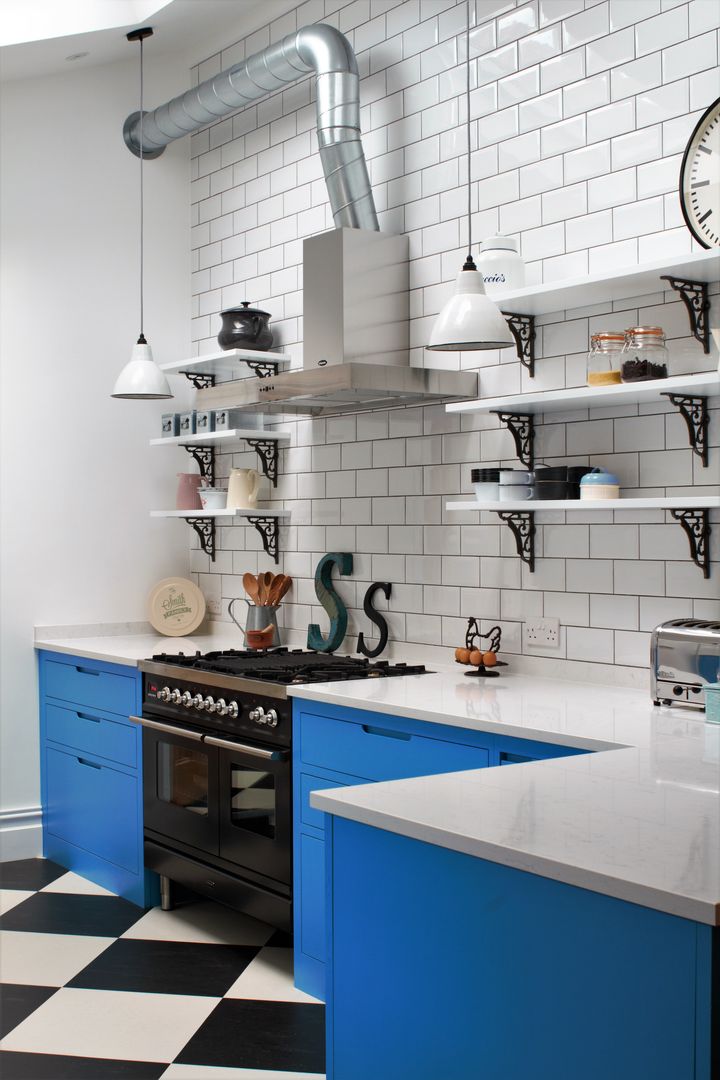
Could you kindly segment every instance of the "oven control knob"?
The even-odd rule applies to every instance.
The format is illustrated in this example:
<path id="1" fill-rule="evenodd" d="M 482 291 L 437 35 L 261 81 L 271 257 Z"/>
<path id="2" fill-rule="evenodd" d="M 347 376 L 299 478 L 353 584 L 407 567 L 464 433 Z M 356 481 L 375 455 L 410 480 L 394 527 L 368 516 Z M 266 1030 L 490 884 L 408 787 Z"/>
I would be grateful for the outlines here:
<path id="1" fill-rule="evenodd" d="M 171 691 L 169 687 L 165 685 L 159 692 L 158 690 L 157 696 L 160 701 L 167 702 L 171 699 Z"/>
<path id="2" fill-rule="evenodd" d="M 205 709 L 206 705 L 205 699 L 199 693 L 194 696 L 192 700 L 192 705 L 196 710 L 201 711 Z"/>
<path id="3" fill-rule="evenodd" d="M 268 727 L 275 728 L 278 723 L 278 716 L 276 710 L 270 708 L 265 715 L 265 723 Z"/>
<path id="4" fill-rule="evenodd" d="M 248 717 L 250 721 L 255 722 L 261 723 L 263 722 L 262 718 L 264 714 L 263 708 L 257 707 L 249 712 Z"/>
<path id="5" fill-rule="evenodd" d="M 214 704 L 214 710 L 218 716 L 224 716 L 228 714 L 228 707 L 224 699 L 221 697 Z"/>
<path id="6" fill-rule="evenodd" d="M 237 718 L 239 714 L 239 707 L 237 701 L 231 701 L 227 707 L 227 714 L 233 719 Z"/>
<path id="7" fill-rule="evenodd" d="M 182 705 L 187 708 L 191 708 L 193 704 L 193 698 L 189 691 L 185 691 L 181 696 L 179 700 Z"/>
<path id="8" fill-rule="evenodd" d="M 180 691 L 177 687 L 170 692 L 169 700 L 174 704 L 178 704 L 182 701 L 182 696 Z"/>
<path id="9" fill-rule="evenodd" d="M 217 708 L 216 704 L 212 696 L 206 696 L 204 700 L 204 706 L 207 712 L 212 713 L 216 712 Z"/>

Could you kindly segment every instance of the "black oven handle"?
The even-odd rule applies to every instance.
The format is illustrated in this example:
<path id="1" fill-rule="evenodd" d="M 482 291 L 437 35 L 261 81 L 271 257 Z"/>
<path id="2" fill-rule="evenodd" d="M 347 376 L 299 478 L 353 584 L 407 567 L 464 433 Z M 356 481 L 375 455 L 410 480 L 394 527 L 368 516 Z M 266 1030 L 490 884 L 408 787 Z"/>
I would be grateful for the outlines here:
<path id="1" fill-rule="evenodd" d="M 254 757 L 261 758 L 265 760 L 280 761 L 284 760 L 288 754 L 282 751 L 275 751 L 253 746 L 211 736 L 205 736 L 203 741 L 207 744 L 224 749 L 228 749 Z"/>
<path id="2" fill-rule="evenodd" d="M 128 718 L 133 722 L 169 735 L 181 736 L 193 741 L 201 742 L 204 736 L 199 732 L 189 729 L 181 728 L 164 723 L 151 720 L 147 718 L 132 715 Z"/>

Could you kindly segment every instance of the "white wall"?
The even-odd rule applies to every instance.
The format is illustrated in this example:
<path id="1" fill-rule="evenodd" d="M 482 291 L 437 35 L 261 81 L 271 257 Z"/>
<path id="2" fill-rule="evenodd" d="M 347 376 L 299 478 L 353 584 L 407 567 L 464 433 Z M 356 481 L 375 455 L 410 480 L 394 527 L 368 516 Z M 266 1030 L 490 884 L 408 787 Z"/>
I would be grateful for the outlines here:
<path id="1" fill-rule="evenodd" d="M 0 729 L 0 827 L 12 825 L 14 812 L 39 804 L 38 729 L 32 625 L 144 619 L 144 599 L 155 580 L 187 569 L 187 536 L 178 523 L 150 521 L 150 508 L 173 503 L 173 462 L 149 450 L 148 439 L 159 430 L 159 416 L 168 402 L 121 402 L 109 398 L 117 373 L 128 358 L 138 332 L 138 160 L 123 146 L 122 123 L 137 102 L 137 59 L 120 64 L 5 84 L 2 95 L 1 155 L 2 161 L 2 534 L 2 707 Z M 160 159 L 146 164 L 146 333 L 158 361 L 188 354 L 189 303 L 188 141 L 171 146 Z M 188 73 L 183 64 L 146 65 L 147 100 L 157 102 L 187 87 Z M 38 827 L 30 843 L 39 844 Z"/>

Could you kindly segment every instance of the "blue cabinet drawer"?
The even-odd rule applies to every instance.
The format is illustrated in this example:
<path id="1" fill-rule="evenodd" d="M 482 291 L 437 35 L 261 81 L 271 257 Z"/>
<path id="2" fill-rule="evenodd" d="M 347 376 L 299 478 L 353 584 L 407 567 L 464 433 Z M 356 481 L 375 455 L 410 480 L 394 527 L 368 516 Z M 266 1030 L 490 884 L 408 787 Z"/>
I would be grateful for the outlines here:
<path id="1" fill-rule="evenodd" d="M 126 716 L 135 710 L 136 679 L 131 675 L 126 676 L 103 670 L 93 662 L 83 663 L 65 663 L 46 659 L 44 666 L 44 692 L 48 696 Z"/>
<path id="2" fill-rule="evenodd" d="M 46 788 L 45 826 L 49 833 L 136 874 L 140 873 L 139 856 L 140 849 L 138 802 L 138 778 L 84 757 L 47 746 L 45 750 Z"/>
<path id="3" fill-rule="evenodd" d="M 371 780 L 389 780 L 485 767 L 489 760 L 488 749 L 435 739 L 396 730 L 386 723 L 384 718 L 378 718 L 378 725 L 352 723 L 304 712 L 301 718 L 301 751 L 303 763 L 335 771 L 364 776 Z"/>
<path id="4" fill-rule="evenodd" d="M 112 720 L 98 713 L 62 707 L 47 703 L 45 721 L 46 739 L 133 768 L 137 767 L 137 730 L 129 724 Z"/>
<path id="5" fill-rule="evenodd" d="M 311 791 L 318 791 L 333 788 L 348 786 L 355 786 L 369 781 L 357 777 L 345 776 L 334 779 L 317 777 L 318 776 L 303 772 L 300 777 L 301 799 L 301 819 L 303 824 L 319 830 L 324 830 L 325 816 L 323 812 L 315 809 L 310 804 L 309 799 Z"/>

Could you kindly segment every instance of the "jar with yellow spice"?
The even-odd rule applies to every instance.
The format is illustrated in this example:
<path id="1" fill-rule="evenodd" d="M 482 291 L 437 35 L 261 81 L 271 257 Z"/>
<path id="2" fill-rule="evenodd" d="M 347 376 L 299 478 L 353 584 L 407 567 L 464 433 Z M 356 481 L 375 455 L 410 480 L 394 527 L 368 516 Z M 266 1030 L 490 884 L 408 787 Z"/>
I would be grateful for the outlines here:
<path id="1" fill-rule="evenodd" d="M 587 376 L 587 385 L 597 387 L 621 383 L 621 362 L 623 346 L 625 341 L 625 333 L 618 331 L 597 332 L 592 335 L 590 351 L 588 355 Z"/>

